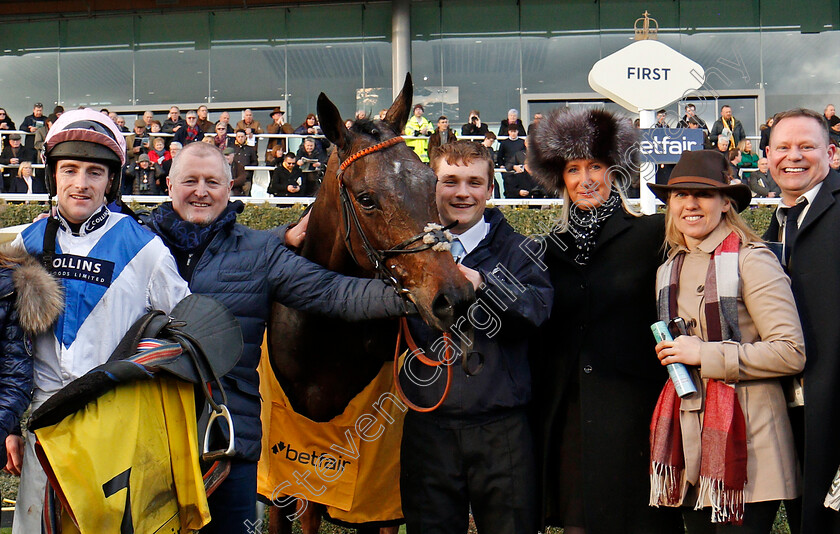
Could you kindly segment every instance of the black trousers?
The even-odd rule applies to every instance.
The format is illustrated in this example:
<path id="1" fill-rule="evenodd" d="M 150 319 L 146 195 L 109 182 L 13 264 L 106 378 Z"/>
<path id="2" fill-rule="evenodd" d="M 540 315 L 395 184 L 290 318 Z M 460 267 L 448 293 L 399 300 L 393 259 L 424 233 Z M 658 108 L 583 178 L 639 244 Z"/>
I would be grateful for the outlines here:
<path id="1" fill-rule="evenodd" d="M 683 508 L 683 516 L 688 534 L 770 534 L 781 500 L 745 504 L 743 526 L 723 525 L 716 525 L 711 523 L 711 509 L 707 508 L 700 510 L 696 510 Z"/>
<path id="2" fill-rule="evenodd" d="M 400 485 L 403 511 L 407 524 L 407 534 L 462 534 L 467 531 L 470 506 L 479 534 L 532 534 L 536 532 L 536 479 L 531 430 L 524 410 L 519 410 L 484 424 L 452 428 L 427 415 L 410 412 L 405 418 L 401 450 L 401 472 Z"/>

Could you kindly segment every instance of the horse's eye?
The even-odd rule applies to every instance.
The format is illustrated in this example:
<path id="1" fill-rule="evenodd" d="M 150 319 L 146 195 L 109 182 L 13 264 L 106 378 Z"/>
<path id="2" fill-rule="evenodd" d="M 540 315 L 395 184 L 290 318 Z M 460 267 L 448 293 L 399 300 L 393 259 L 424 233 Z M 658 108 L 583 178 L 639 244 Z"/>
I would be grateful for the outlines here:
<path id="1" fill-rule="evenodd" d="M 375 207 L 375 203 L 372 197 L 369 193 L 363 193 L 357 197 L 357 200 L 363 209 L 372 209 Z"/>

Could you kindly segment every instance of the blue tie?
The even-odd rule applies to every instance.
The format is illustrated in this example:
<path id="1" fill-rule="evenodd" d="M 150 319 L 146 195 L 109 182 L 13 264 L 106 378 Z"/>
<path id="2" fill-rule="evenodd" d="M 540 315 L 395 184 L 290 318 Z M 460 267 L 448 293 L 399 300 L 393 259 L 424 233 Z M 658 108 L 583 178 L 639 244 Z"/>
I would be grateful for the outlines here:
<path id="1" fill-rule="evenodd" d="M 450 244 L 450 251 L 457 264 L 460 259 L 465 253 L 465 249 L 459 239 L 455 238 Z"/>

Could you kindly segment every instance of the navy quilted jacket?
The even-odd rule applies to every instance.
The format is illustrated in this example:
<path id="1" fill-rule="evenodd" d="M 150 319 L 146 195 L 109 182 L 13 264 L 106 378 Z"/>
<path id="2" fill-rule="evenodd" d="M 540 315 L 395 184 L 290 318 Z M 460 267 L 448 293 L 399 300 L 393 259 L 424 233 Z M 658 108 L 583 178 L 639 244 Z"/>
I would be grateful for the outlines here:
<path id="1" fill-rule="evenodd" d="M 244 345 L 242 357 L 233 370 L 221 379 L 227 393 L 228 407 L 234 418 L 237 457 L 256 462 L 260 457 L 261 437 L 259 379 L 256 369 L 260 358 L 262 343 L 273 300 L 290 307 L 352 321 L 398 316 L 403 314 L 403 303 L 394 290 L 379 280 L 349 278 L 327 270 L 298 256 L 288 249 L 274 233 L 253 230 L 235 223 L 226 227 L 215 235 L 196 265 L 189 286 L 192 292 L 216 298 L 229 308 L 241 323 Z M 168 245 L 166 237 L 157 228 L 152 220 L 149 225 Z"/>
<path id="2" fill-rule="evenodd" d="M 20 324 L 16 303 L 16 293 L 12 277 L 13 270 L 8 268 L 0 268 L 0 438 L 4 441 L 7 434 L 19 424 L 20 418 L 31 400 L 33 373 L 33 360 L 30 352 L 31 346 Z"/>

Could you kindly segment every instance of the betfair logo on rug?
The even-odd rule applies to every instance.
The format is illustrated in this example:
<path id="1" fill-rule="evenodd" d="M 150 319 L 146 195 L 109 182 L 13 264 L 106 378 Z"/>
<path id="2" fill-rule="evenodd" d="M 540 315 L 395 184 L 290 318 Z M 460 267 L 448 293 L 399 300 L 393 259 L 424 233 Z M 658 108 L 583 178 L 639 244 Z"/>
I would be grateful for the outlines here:
<path id="1" fill-rule="evenodd" d="M 314 449 L 310 452 L 306 452 L 295 450 L 290 444 L 280 441 L 271 447 L 272 453 L 287 461 L 315 467 L 321 472 L 332 471 L 344 471 L 347 465 L 352 463 L 341 455 L 336 458 L 332 453 L 321 451 L 317 453 Z"/>

